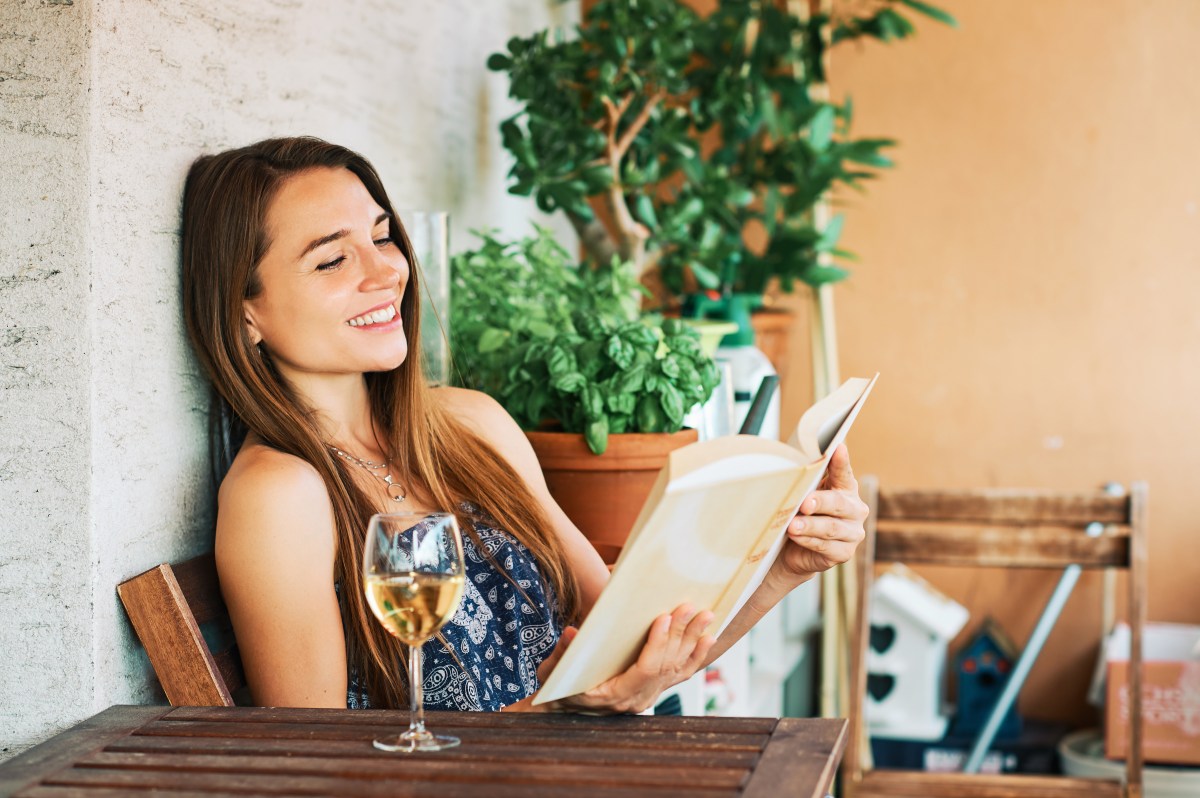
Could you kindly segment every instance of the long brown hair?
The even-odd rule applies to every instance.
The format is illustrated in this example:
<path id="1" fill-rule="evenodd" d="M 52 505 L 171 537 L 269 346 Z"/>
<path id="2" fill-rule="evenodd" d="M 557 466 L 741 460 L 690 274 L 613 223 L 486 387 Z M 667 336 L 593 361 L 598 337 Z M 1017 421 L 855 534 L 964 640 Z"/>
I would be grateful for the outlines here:
<path id="1" fill-rule="evenodd" d="M 412 268 L 400 308 L 411 355 L 394 371 L 365 374 L 375 423 L 387 442 L 388 453 L 409 482 L 425 486 L 438 506 L 456 508 L 470 500 L 531 551 L 549 588 L 555 592 L 562 621 L 575 619 L 580 594 L 548 519 L 522 479 L 496 450 L 443 409 L 424 378 L 420 364 L 419 270 L 409 241 L 374 168 L 359 154 L 316 138 L 275 138 L 196 160 L 189 171 L 183 197 L 182 256 L 184 318 L 191 343 L 213 387 L 217 427 L 215 459 L 228 461 L 239 434 L 228 434 L 228 424 L 253 432 L 266 444 L 308 462 L 323 478 L 334 510 L 337 549 L 334 578 L 346 587 L 358 585 L 365 528 L 376 507 L 325 444 L 311 411 L 251 342 L 242 304 L 262 291 L 257 268 L 270 245 L 265 223 L 269 205 L 282 184 L 295 174 L 317 167 L 345 168 L 357 176 L 374 200 L 391 215 L 390 233 Z M 361 590 L 343 588 L 341 606 L 349 666 L 361 676 L 373 705 L 400 707 L 407 701 L 401 645 L 374 621 Z M 469 517 L 463 528 L 474 537 Z"/>

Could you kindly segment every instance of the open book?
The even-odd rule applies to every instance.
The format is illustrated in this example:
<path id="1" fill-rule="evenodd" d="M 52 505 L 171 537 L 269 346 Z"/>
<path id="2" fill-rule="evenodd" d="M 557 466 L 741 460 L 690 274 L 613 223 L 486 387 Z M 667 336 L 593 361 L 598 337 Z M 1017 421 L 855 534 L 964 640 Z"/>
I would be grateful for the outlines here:
<path id="1" fill-rule="evenodd" d="M 653 619 L 686 602 L 715 614 L 708 633 L 719 634 L 759 585 L 786 540 L 785 530 L 804 499 L 818 486 L 835 448 L 842 442 L 874 384 L 876 378 L 853 378 L 805 411 L 788 443 L 747 435 L 727 436 L 685 446 L 672 453 L 650 494 L 617 561 L 610 580 L 563 657 L 536 696 L 535 705 L 583 692 L 624 671 L 636 660 Z"/>

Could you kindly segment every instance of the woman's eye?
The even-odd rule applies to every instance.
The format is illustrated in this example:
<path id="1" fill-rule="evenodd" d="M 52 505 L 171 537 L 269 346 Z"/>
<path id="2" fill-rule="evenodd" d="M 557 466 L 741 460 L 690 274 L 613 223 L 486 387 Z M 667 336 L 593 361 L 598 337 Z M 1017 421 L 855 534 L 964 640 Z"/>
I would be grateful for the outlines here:
<path id="1" fill-rule="evenodd" d="M 381 248 L 394 244 L 393 239 L 389 236 L 385 236 L 385 237 L 377 239 L 376 238 L 374 242 L 376 246 Z"/>
<path id="2" fill-rule="evenodd" d="M 325 263 L 319 264 L 316 268 L 317 271 L 328 271 L 337 268 L 345 259 L 343 255 Z"/>

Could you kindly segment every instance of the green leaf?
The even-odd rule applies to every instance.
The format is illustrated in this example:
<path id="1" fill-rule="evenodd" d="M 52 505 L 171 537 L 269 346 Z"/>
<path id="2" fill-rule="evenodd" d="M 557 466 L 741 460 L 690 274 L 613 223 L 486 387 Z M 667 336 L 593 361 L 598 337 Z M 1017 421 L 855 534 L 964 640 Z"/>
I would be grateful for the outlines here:
<path id="1" fill-rule="evenodd" d="M 629 415 L 635 411 L 636 407 L 636 397 L 630 394 L 629 393 L 610 395 L 607 399 L 605 403 L 609 411 L 616 414 Z"/>
<path id="2" fill-rule="evenodd" d="M 613 388 L 618 394 L 627 395 L 637 394 L 641 391 L 645 380 L 645 367 L 641 365 L 635 365 L 630 368 L 625 370 L 615 378 Z"/>
<path id="3" fill-rule="evenodd" d="M 694 221 L 700 216 L 703 211 L 704 207 L 703 201 L 698 198 L 694 197 L 685 202 L 676 213 L 674 219 L 675 223 L 686 225 Z"/>
<path id="4" fill-rule="evenodd" d="M 634 356 L 634 350 L 632 345 L 625 341 L 619 335 L 614 335 L 609 338 L 606 347 L 606 353 L 614 362 L 619 368 L 624 369 L 628 367 L 632 364 Z"/>
<path id="5" fill-rule="evenodd" d="M 821 237 L 817 242 L 815 248 L 819 251 L 828 251 L 834 248 L 840 237 L 843 229 L 845 219 L 843 214 L 839 214 L 832 219 L 821 233 Z"/>
<path id="6" fill-rule="evenodd" d="M 813 148 L 819 150 L 825 149 L 831 141 L 836 120 L 836 109 L 831 105 L 823 105 L 814 117 L 810 126 L 809 141 Z"/>
<path id="7" fill-rule="evenodd" d="M 478 340 L 477 350 L 479 354 L 487 354 L 495 351 L 499 349 L 507 342 L 512 334 L 506 330 L 494 328 L 488 328 L 483 333 Z"/>
<path id="8" fill-rule="evenodd" d="M 585 440 L 589 448 L 594 454 L 601 455 L 606 451 L 609 431 L 608 428 L 608 423 L 606 418 L 601 418 L 587 424 L 584 433 Z"/>
<path id="9" fill-rule="evenodd" d="M 698 246 L 703 250 L 711 250 L 718 242 L 722 234 L 722 230 L 720 226 L 711 219 L 705 219 L 702 226 L 702 231 Z"/>
<path id="10" fill-rule="evenodd" d="M 838 267 L 813 264 L 806 268 L 798 275 L 800 280 L 812 287 L 839 282 L 849 276 L 849 271 Z"/>
<path id="11" fill-rule="evenodd" d="M 764 204 L 763 216 L 762 220 L 767 230 L 768 236 L 773 236 L 778 226 L 778 215 L 780 204 L 780 191 L 778 185 L 771 185 L 768 190 Z"/>
<path id="12" fill-rule="evenodd" d="M 931 5 L 920 0 L 899 0 L 902 4 L 926 16 L 943 23 L 953 28 L 957 28 L 958 24 L 956 18 L 952 15 L 944 10 Z"/>
<path id="13" fill-rule="evenodd" d="M 659 228 L 659 222 L 651 198 L 645 194 L 641 194 L 636 198 L 635 209 L 636 213 L 640 221 L 644 223 L 652 229 Z"/>
<path id="14" fill-rule="evenodd" d="M 875 15 L 879 30 L 879 38 L 885 41 L 890 41 L 894 39 L 902 39 L 912 34 L 915 30 L 910 22 L 901 15 L 890 8 L 884 8 Z"/>
<path id="15" fill-rule="evenodd" d="M 553 378 L 551 384 L 554 389 L 567 394 L 574 394 L 583 389 L 587 382 L 586 378 L 578 372 L 569 372 Z"/>
<path id="16" fill-rule="evenodd" d="M 580 393 L 581 404 L 585 417 L 590 420 L 594 420 L 603 417 L 604 411 L 604 404 L 602 392 L 596 385 L 592 384 L 584 385 Z"/>
<path id="17" fill-rule="evenodd" d="M 556 377 L 576 372 L 576 366 L 574 357 L 563 346 L 555 346 L 553 350 L 551 351 L 547 360 L 547 367 L 551 376 Z"/>
<path id="18" fill-rule="evenodd" d="M 512 65 L 512 59 L 505 55 L 500 53 L 495 53 L 490 56 L 486 62 L 488 70 L 497 71 L 504 71 L 509 69 Z"/>
<path id="19" fill-rule="evenodd" d="M 720 287 L 720 278 L 716 273 L 701 264 L 697 261 L 691 261 L 688 265 L 688 267 L 700 286 L 705 289 L 715 289 Z"/>
<path id="20" fill-rule="evenodd" d="M 660 387 L 659 397 L 666 420 L 673 425 L 681 424 L 684 415 L 683 400 L 681 393 L 673 384 L 664 381 Z"/>
<path id="21" fill-rule="evenodd" d="M 525 407 L 525 415 L 531 424 L 539 424 L 542 418 L 547 396 L 540 391 L 532 391 L 528 396 Z"/>
<path id="22" fill-rule="evenodd" d="M 635 430 L 642 432 L 660 432 L 666 427 L 666 419 L 660 403 L 656 397 L 651 395 L 644 395 L 638 402 L 634 418 Z"/>
<path id="23" fill-rule="evenodd" d="M 554 326 L 546 322 L 537 320 L 531 320 L 527 326 L 530 333 L 540 338 L 551 339 L 555 336 L 557 331 Z"/>

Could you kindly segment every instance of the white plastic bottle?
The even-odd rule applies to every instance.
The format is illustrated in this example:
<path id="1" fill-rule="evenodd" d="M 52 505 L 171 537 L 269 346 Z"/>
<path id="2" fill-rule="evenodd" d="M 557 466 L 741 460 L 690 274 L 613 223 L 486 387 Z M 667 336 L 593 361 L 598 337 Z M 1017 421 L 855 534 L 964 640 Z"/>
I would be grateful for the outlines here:
<path id="1" fill-rule="evenodd" d="M 751 404 L 765 377 L 777 375 L 767 355 L 751 344 L 734 346 L 722 346 L 717 349 L 716 357 L 730 362 L 734 397 L 734 431 L 741 428 Z M 780 392 L 776 388 L 769 403 L 766 415 L 757 435 L 777 441 L 780 435 Z"/>

